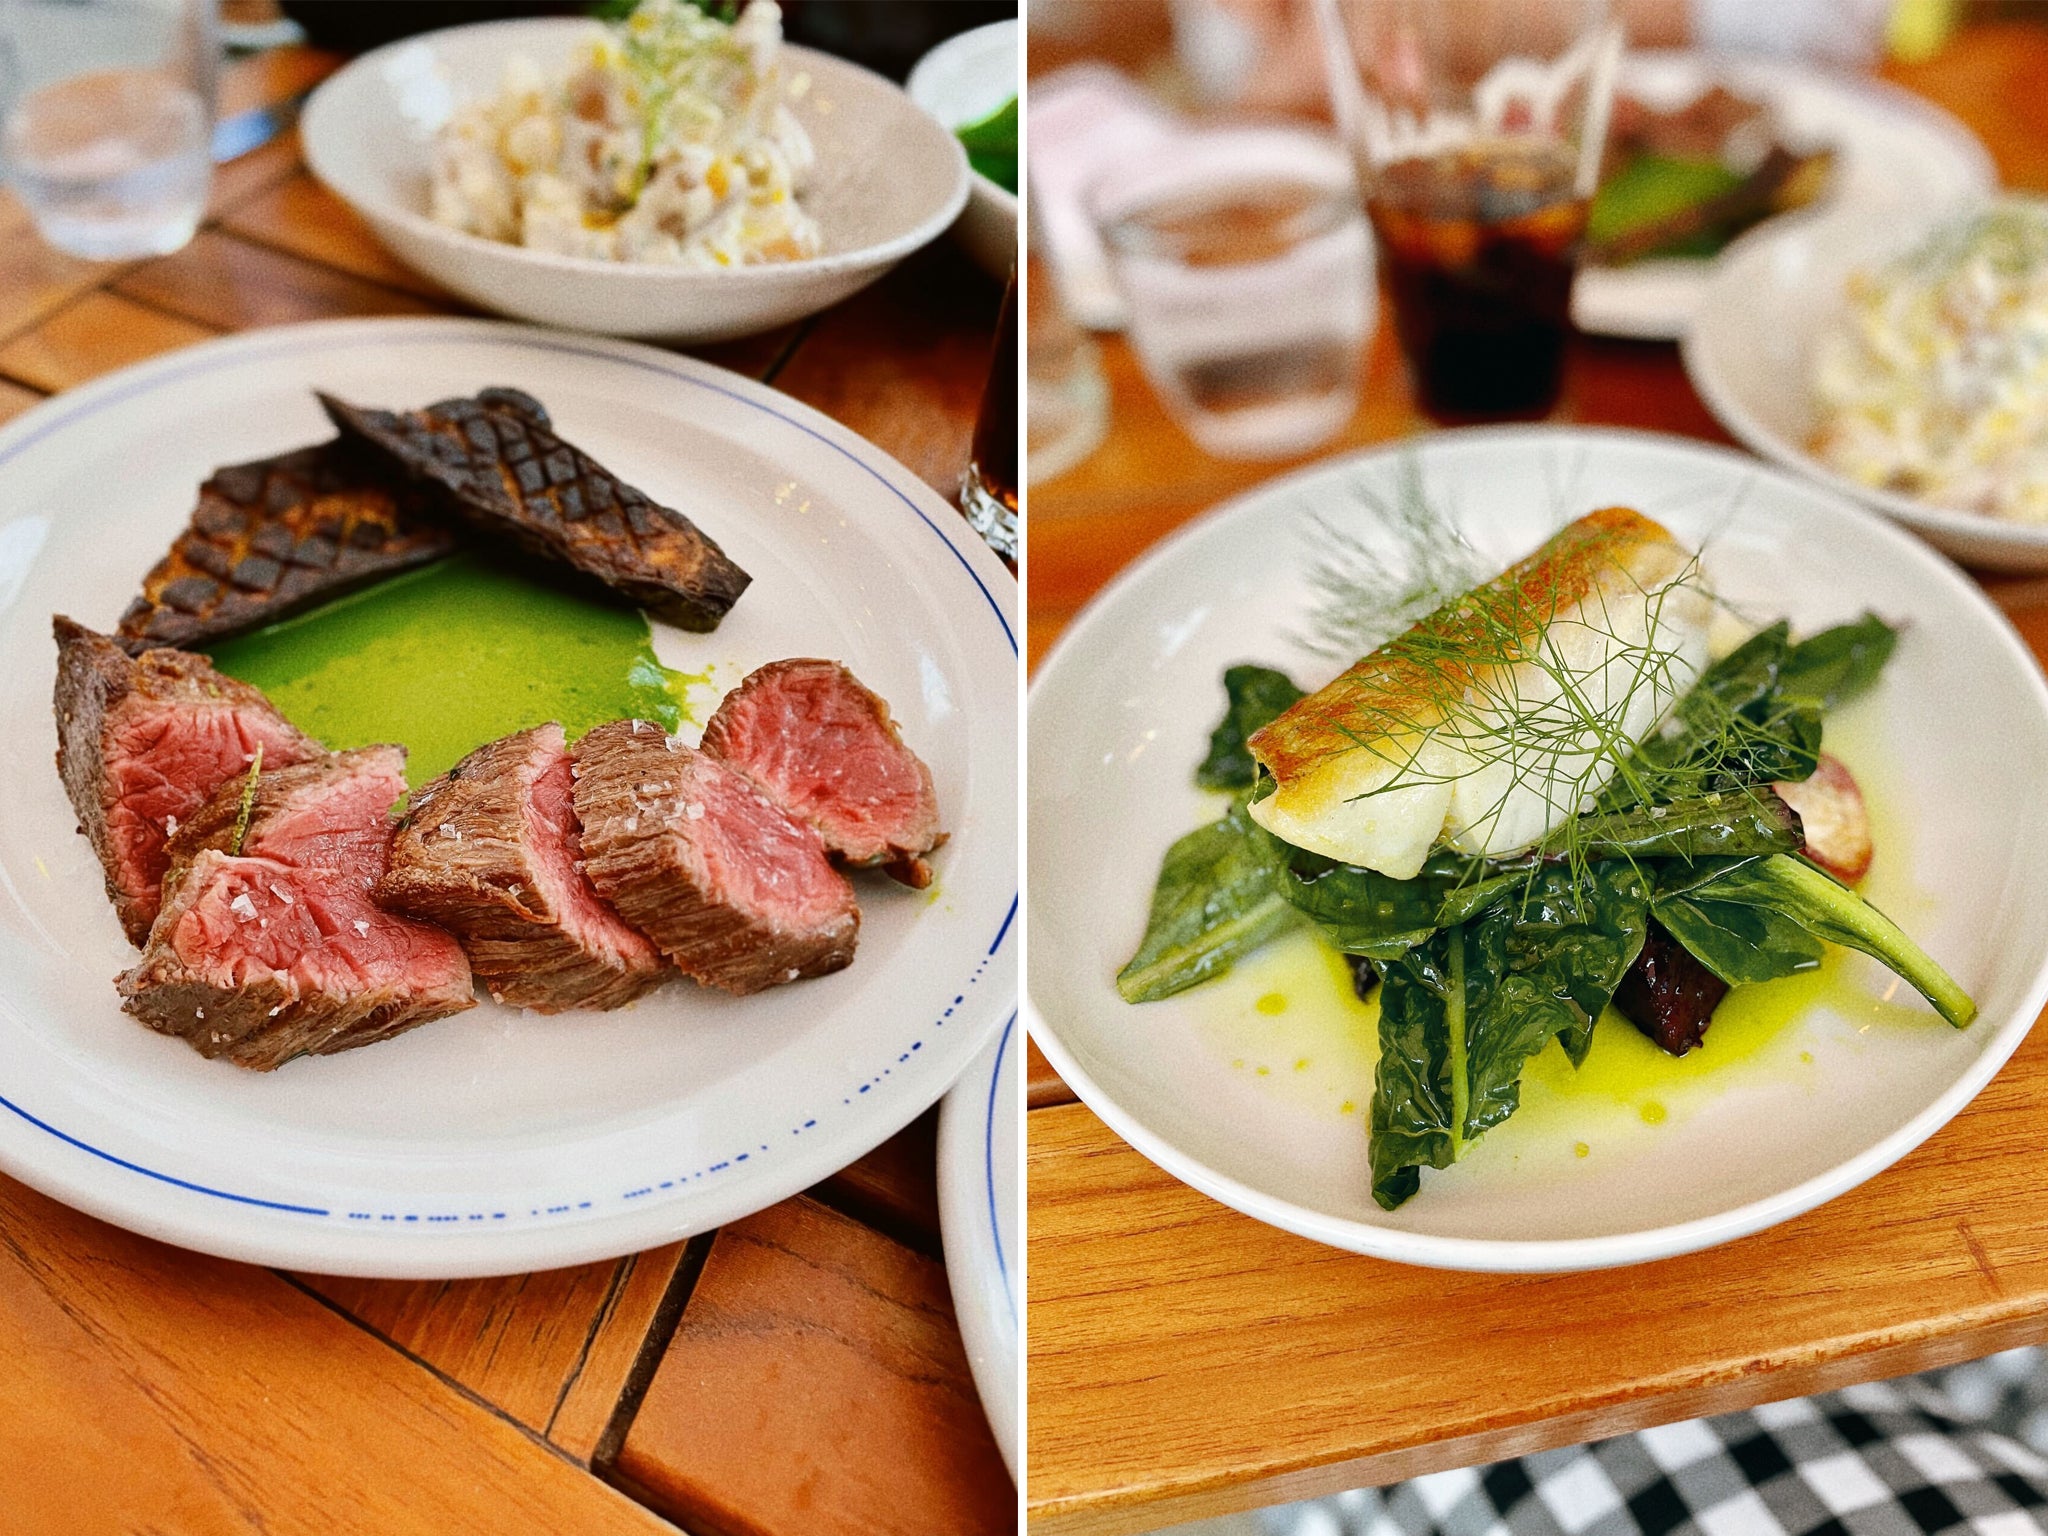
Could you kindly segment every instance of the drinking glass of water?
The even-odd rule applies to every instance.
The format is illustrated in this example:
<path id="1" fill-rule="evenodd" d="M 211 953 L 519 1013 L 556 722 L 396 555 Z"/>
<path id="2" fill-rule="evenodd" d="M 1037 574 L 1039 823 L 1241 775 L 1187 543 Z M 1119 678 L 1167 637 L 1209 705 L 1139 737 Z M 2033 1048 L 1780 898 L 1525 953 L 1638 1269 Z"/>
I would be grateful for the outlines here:
<path id="1" fill-rule="evenodd" d="M 1179 133 L 1123 164 L 1092 191 L 1091 204 L 1129 308 L 1129 340 L 1154 388 L 1182 427 L 1208 452 L 1230 458 L 1282 457 L 1317 447 L 1340 431 L 1356 408 L 1361 353 L 1377 308 L 1368 241 L 1347 156 L 1337 141 L 1302 129 L 1237 126 Z"/>
<path id="2" fill-rule="evenodd" d="M 0 0 L 0 174 L 28 208 L 44 240 L 64 251 L 91 259 L 123 259 L 175 251 L 191 238 L 203 213 L 211 176 L 210 142 L 218 65 L 217 0 Z"/>

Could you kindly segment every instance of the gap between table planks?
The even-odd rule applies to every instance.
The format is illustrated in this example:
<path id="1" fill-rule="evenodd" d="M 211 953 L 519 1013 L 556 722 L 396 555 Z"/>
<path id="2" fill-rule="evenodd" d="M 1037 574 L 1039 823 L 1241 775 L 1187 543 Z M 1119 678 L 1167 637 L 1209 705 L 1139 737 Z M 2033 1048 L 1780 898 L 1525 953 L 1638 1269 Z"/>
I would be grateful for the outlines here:
<path id="1" fill-rule="evenodd" d="M 560 1507 L 532 1504 L 532 1528 L 592 1530 L 666 1528 L 569 1463 L 609 1476 L 628 1444 L 643 1498 L 702 1533 L 840 1529 L 850 1517 L 835 1501 L 872 1474 L 872 1448 L 849 1442 L 801 1467 L 811 1504 L 801 1524 L 747 1513 L 770 1490 L 730 1465 L 697 1466 L 684 1430 L 707 1404 L 665 1359 L 707 1257 L 721 1249 L 713 1234 L 613 1261 L 536 1274 L 451 1282 L 394 1282 L 273 1274 L 163 1248 L 68 1212 L 0 1178 L 0 1213 L 25 1227 L 9 1245 L 25 1267 L 32 1238 L 50 1237 L 37 1282 L 72 1296 L 72 1321 L 88 1340 L 61 1349 L 172 1402 L 191 1363 L 163 1356 L 164 1379 L 141 1377 L 123 1351 L 145 1348 L 98 1314 L 133 1312 L 125 1287 L 147 1270 L 162 1290 L 208 1289 L 264 1318 L 271 1332 L 302 1325 L 340 1351 L 353 1372 L 364 1359 L 443 1427 L 477 1415 L 556 1468 L 535 1485 Z M 55 254 L 37 240 L 18 201 L 0 192 L 0 421 L 53 393 L 163 351 L 252 326 L 335 316 L 470 312 L 390 259 L 361 223 L 302 169 L 295 131 L 219 170 L 202 233 L 172 257 L 98 265 Z M 763 380 L 830 414 L 901 459 L 950 500 L 964 465 L 1000 293 L 943 244 L 822 317 L 693 354 Z M 964 1410 L 896 1472 L 940 1490 L 996 1474 L 1006 1530 L 1015 1504 L 972 1390 L 938 1259 L 933 1111 L 811 1193 L 753 1220 L 772 1223 L 796 1214 L 834 1233 L 841 1260 L 891 1279 L 925 1338 L 921 1388 Z M 32 1371 L 16 1375 L 18 1390 L 46 1389 L 41 1418 L 62 1427 L 66 1400 L 99 1425 L 23 1494 L 64 1509 L 74 1528 L 189 1511 L 194 1529 L 296 1529 L 289 1490 L 235 1489 L 241 1450 L 223 1451 L 195 1422 L 187 1441 L 149 1441 L 114 1398 L 81 1386 L 76 1400 Z M 407 1411 L 378 1404 L 389 1425 L 331 1426 L 329 1438 L 372 1448 L 357 1471 L 367 1500 L 413 1477 Z M 231 69 L 223 110 L 292 93 L 333 65 L 301 50 Z M 886 1401 L 903 1376 L 874 1341 L 847 1335 L 846 1422 L 863 1401 Z M 490 1499 L 465 1507 L 455 1492 L 487 1493 L 449 1454 L 426 1478 L 447 1477 L 446 1510 L 425 1497 L 423 1530 L 486 1528 Z M 0 1331 L 55 1339 L 23 1286 L 0 1276 Z M 98 1454 L 136 1456 L 144 1467 L 117 1516 L 92 1474 Z M 21 1413 L 0 1424 L 0 1464 L 35 1463 L 42 1433 Z M 912 1500 L 890 1530 L 992 1531 L 987 1497 L 964 1517 L 929 1526 Z M 288 1351 L 246 1368 L 249 1377 L 327 1394 Z M 741 1412 L 766 1381 L 730 1379 L 720 1411 Z M 105 1299 L 63 1277 L 76 1265 L 105 1278 Z M 497 1469 L 508 1479 L 531 1479 L 534 1462 L 510 1460 Z M 88 1489 L 94 1516 L 82 1524 L 76 1497 Z M 165 1312 L 161 1326 L 182 1329 L 188 1314 Z M 800 1281 L 770 1264 L 768 1280 Z M 182 1457 L 199 1471 L 163 1471 Z M 399 1528 L 367 1517 L 357 1528 Z M 222 1486 L 220 1511 L 203 1501 Z"/>

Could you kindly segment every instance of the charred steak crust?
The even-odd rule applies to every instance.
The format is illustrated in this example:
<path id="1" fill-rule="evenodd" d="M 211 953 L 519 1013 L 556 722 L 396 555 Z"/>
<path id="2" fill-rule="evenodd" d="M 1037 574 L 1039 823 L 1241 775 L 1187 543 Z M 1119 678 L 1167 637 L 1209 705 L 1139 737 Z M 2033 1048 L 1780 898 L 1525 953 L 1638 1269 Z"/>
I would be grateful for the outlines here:
<path id="1" fill-rule="evenodd" d="M 741 996 L 788 981 L 827 974 L 852 963 L 860 920 L 851 887 L 831 865 L 815 832 L 789 818 L 735 770 L 666 736 L 657 724 L 628 720 L 597 727 L 577 745 L 574 805 L 582 827 L 584 866 L 597 890 L 689 976 Z"/>
<path id="2" fill-rule="evenodd" d="M 792 817 L 817 829 L 830 851 L 852 865 L 878 865 L 900 882 L 922 890 L 933 877 L 923 856 L 944 842 L 931 772 L 903 740 L 887 702 L 836 661 L 796 657 L 767 664 L 753 672 L 723 699 L 703 733 L 703 748 L 740 771 Z"/>
<path id="3" fill-rule="evenodd" d="M 321 402 L 343 434 L 375 448 L 408 477 L 439 488 L 443 507 L 461 521 L 534 557 L 577 569 L 665 621 L 693 631 L 712 631 L 739 598 L 751 578 L 682 514 L 657 504 L 555 434 L 537 403 L 513 390 L 485 390 L 477 398 L 446 400 L 406 414 L 362 408 L 321 393 Z"/>
<path id="4" fill-rule="evenodd" d="M 390 864 L 373 893 L 382 906 L 444 926 L 459 939 L 475 971 L 499 1002 L 549 1013 L 575 1008 L 613 1009 L 641 996 L 672 974 L 656 947 L 607 907 L 579 865 L 582 850 L 570 801 L 570 770 L 564 732 L 551 722 L 485 745 L 415 794 L 393 840 Z"/>
<path id="5" fill-rule="evenodd" d="M 246 785 L 226 782 L 173 840 L 174 868 L 142 959 L 117 981 L 125 1009 L 158 1031 L 183 1038 L 202 1054 L 254 1070 L 270 1070 L 298 1056 L 359 1048 L 475 1005 L 469 969 L 457 942 L 436 927 L 379 909 L 369 894 L 389 855 L 389 809 L 404 787 L 402 750 L 382 745 L 338 753 L 257 775 L 240 853 L 232 848 Z"/>
<path id="6" fill-rule="evenodd" d="M 150 649 L 133 658 L 113 640 L 60 615 L 52 620 L 59 656 L 54 698 L 58 737 L 57 768 L 80 823 L 103 867 L 107 892 L 132 943 L 143 944 L 157 911 L 168 860 L 165 843 L 173 822 L 198 810 L 225 780 L 239 775 L 259 741 L 266 749 L 266 762 L 282 766 L 318 755 L 320 747 L 285 721 L 258 690 L 215 671 L 205 658 L 171 649 Z"/>
<path id="7" fill-rule="evenodd" d="M 185 645 L 231 635 L 278 619 L 353 586 L 453 553 L 457 537 L 424 511 L 429 493 L 410 484 L 361 447 L 339 439 L 272 458 L 219 469 L 202 484 L 191 522 L 143 581 L 143 590 L 120 619 L 119 636 L 131 653 L 154 645 Z"/>

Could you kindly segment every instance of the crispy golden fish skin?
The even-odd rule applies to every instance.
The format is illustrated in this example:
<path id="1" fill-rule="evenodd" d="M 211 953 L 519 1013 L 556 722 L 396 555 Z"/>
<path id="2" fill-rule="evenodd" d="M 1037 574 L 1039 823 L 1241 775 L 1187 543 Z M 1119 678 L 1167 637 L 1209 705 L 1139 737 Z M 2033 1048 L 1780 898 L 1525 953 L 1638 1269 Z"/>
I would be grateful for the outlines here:
<path id="1" fill-rule="evenodd" d="M 1606 782 L 1614 765 L 1595 738 L 1640 740 L 1704 668 L 1710 605 L 1691 554 L 1660 525 L 1628 508 L 1610 507 L 1583 516 L 1489 583 L 1453 599 L 1251 736 L 1250 750 L 1276 781 L 1275 793 L 1251 807 L 1253 818 L 1291 844 L 1398 878 L 1412 878 L 1440 838 L 1467 853 L 1491 856 L 1533 844 Z M 1559 730 L 1583 714 L 1600 724 L 1597 733 Z"/>

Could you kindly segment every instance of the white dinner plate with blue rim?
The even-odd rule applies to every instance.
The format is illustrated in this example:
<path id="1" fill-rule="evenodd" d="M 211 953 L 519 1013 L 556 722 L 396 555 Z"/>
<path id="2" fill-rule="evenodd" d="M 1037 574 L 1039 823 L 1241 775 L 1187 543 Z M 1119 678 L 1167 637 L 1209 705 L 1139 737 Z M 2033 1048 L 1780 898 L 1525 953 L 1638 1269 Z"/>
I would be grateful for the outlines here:
<path id="1" fill-rule="evenodd" d="M 1022 1260 L 1019 1167 L 1019 1123 L 1023 1111 L 1019 1058 L 1023 1043 L 1014 1015 L 942 1103 L 938 1145 L 938 1182 L 942 1235 L 952 1296 L 974 1379 L 998 1446 L 1014 1479 L 1018 1474 L 1019 1317 L 1018 1312 Z"/>
<path id="2" fill-rule="evenodd" d="M 1012 579 L 946 502 L 890 457 L 819 413 L 743 377 L 653 348 L 482 321 L 431 319 L 325 323 L 260 331 L 171 354 L 55 398 L 0 430 L 0 718 L 9 810 L 0 819 L 0 1169 L 88 1212 L 145 1234 L 232 1258 L 326 1272 L 441 1278 L 558 1266 L 637 1250 L 740 1217 L 799 1191 L 869 1150 L 940 1097 L 1015 1011 L 1017 652 Z M 262 457 L 330 435 L 312 390 L 398 408 L 493 385 L 523 386 L 547 404 L 564 436 L 661 502 L 684 509 L 755 577 L 743 600 L 709 636 L 654 626 L 657 654 L 686 673 L 713 667 L 714 690 L 691 698 L 700 725 L 717 693 L 771 658 L 812 655 L 841 659 L 889 702 L 907 740 L 932 767 L 948 842 L 927 893 L 862 876 L 858 959 L 840 974 L 739 999 L 677 981 L 625 1009 L 541 1017 L 489 1004 L 373 1047 L 250 1074 L 153 1033 L 120 1011 L 112 978 L 133 963 L 54 769 L 52 612 L 108 629 L 190 513 L 197 485 L 214 466 Z"/>
<path id="3" fill-rule="evenodd" d="M 1030 695 L 1027 1019 L 1060 1076 L 1132 1147 L 1198 1189 L 1261 1220 L 1333 1245 L 1402 1262 L 1472 1270 L 1546 1271 L 1626 1264 L 1691 1251 L 1756 1231 L 1838 1196 L 1901 1158 L 1956 1115 L 2006 1061 L 2048 1001 L 2048 688 L 2032 655 L 1978 587 L 1928 547 L 1828 490 L 1727 450 L 1654 434 L 1544 426 L 1445 432 L 1330 460 L 1272 481 L 1191 525 L 1128 570 L 1070 627 L 1040 669 Z M 1876 858 L 1862 891 L 1953 973 L 1982 1009 L 1968 1030 L 1952 1030 L 1874 961 L 1842 952 L 1814 977 L 1771 983 L 1718 1013 L 1700 1051 L 1664 1059 L 1612 1015 L 1599 1028 L 1587 1073 L 1575 1076 L 1556 1050 L 1526 1078 L 1523 1107 L 1392 1213 L 1372 1201 L 1365 1131 L 1378 1046 L 1369 1011 L 1352 1001 L 1343 963 L 1301 932 L 1270 945 L 1220 980 L 1138 1007 L 1122 1002 L 1113 979 L 1139 942 L 1161 854 L 1175 838 L 1220 814 L 1221 800 L 1191 780 L 1222 706 L 1221 671 L 1258 660 L 1319 687 L 1343 662 L 1304 650 L 1315 602 L 1307 574 L 1330 554 L 1333 529 L 1373 545 L 1408 473 L 1475 549 L 1482 578 L 1529 552 L 1572 516 L 1616 503 L 1640 509 L 1700 552 L 1707 578 L 1745 617 L 1810 630 L 1873 610 L 1904 629 L 1878 685 L 1829 716 L 1826 745 L 1857 773 L 1872 810 Z M 1610 1071 L 1602 1055 L 1641 1047 Z"/>

